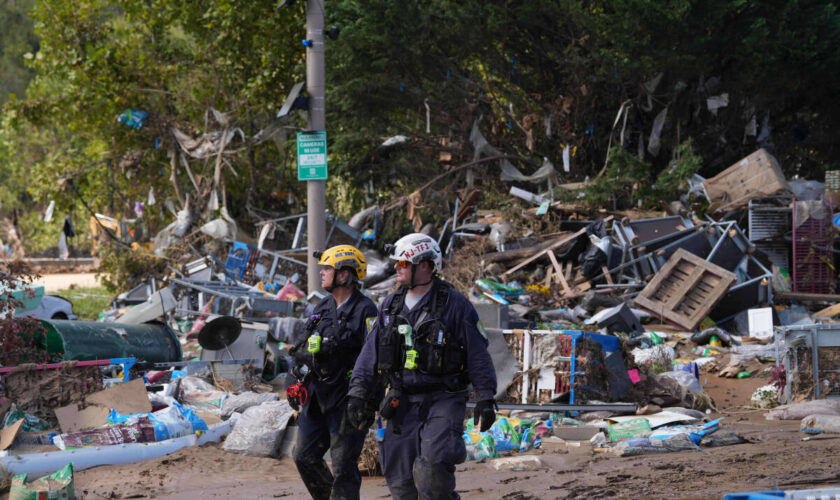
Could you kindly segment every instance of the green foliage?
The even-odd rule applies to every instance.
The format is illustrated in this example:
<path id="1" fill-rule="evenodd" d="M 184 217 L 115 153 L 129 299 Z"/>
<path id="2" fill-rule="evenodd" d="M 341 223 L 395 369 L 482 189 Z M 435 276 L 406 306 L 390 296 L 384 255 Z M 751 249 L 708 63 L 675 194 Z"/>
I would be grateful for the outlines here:
<path id="1" fill-rule="evenodd" d="M 10 95 L 22 96 L 28 84 L 34 73 L 24 65 L 24 54 L 31 54 L 37 51 L 38 43 L 28 11 L 35 2 L 32 0 L 4 0 L 0 5 L 0 60 L 0 108 Z"/>
<path id="2" fill-rule="evenodd" d="M 112 295 L 103 287 L 91 287 L 89 288 L 71 288 L 58 291 L 54 294 L 70 300 L 73 304 L 73 312 L 78 316 L 80 320 L 89 321 L 93 321 L 97 320 L 99 313 L 106 309 L 108 309 Z M 122 288 L 119 293 L 126 291 Z"/>
<path id="3" fill-rule="evenodd" d="M 609 165 L 604 176 L 598 178 L 583 190 L 586 195 L 583 202 L 592 208 L 601 207 L 621 202 L 622 207 L 630 206 L 649 208 L 658 208 L 661 202 L 668 202 L 677 200 L 688 191 L 688 180 L 702 167 L 702 157 L 694 153 L 690 141 L 678 146 L 675 151 L 675 158 L 658 175 L 654 175 L 654 166 L 640 159 L 620 146 L 611 147 L 609 158 Z"/>
<path id="4" fill-rule="evenodd" d="M 159 277 L 165 272 L 167 263 L 142 252 L 125 250 L 117 247 L 102 246 L 100 251 L 101 263 L 97 271 L 97 277 L 106 291 L 114 295 L 121 293 L 147 280 L 151 277 Z"/>
<path id="5" fill-rule="evenodd" d="M 688 180 L 698 172 L 702 166 L 703 161 L 702 157 L 694 152 L 691 146 L 691 141 L 678 145 L 675 151 L 675 159 L 671 161 L 667 167 L 658 176 L 655 184 L 658 198 L 666 202 L 676 200 L 688 190 Z"/>

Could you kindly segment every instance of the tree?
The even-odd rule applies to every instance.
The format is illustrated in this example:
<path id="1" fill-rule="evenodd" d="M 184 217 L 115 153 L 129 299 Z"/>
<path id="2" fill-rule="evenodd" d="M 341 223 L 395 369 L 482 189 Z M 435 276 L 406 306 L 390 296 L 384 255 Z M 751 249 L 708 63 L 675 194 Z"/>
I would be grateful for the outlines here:
<path id="1" fill-rule="evenodd" d="M 32 11 L 41 48 L 30 60 L 37 75 L 29 87 L 26 100 L 12 101 L 7 124 L 16 130 L 17 147 L 32 148 L 29 192 L 60 195 L 65 206 L 82 203 L 117 217 L 133 216 L 135 201 L 145 201 L 151 185 L 162 201 L 169 196 L 180 209 L 188 196 L 202 211 L 212 192 L 228 194 L 229 210 L 237 215 L 246 213 L 245 192 L 254 207 L 273 208 L 273 180 L 281 171 L 275 142 L 253 140 L 258 131 L 273 125 L 275 113 L 288 87 L 297 79 L 304 51 L 294 36 L 299 28 L 291 21 L 301 13 L 262 2 L 232 1 L 179 3 L 127 0 L 118 2 L 53 0 L 38 3 Z M 175 153 L 179 153 L 174 128 L 193 138 L 205 133 L 241 130 L 226 148 L 219 183 L 214 178 L 216 158 L 190 159 L 192 181 Z M 150 117 L 136 130 L 116 120 L 126 110 L 146 111 Z M 27 137 L 33 127 L 45 131 L 49 138 L 41 144 Z M 149 210 L 144 215 L 154 221 L 171 218 L 171 214 Z"/>
<path id="2" fill-rule="evenodd" d="M 22 96 L 28 84 L 34 73 L 24 65 L 24 54 L 38 52 L 38 42 L 33 29 L 33 24 L 28 15 L 28 11 L 34 3 L 32 0 L 7 0 L 0 3 L 0 24 L 3 28 L 0 32 L 0 85 L 0 107 L 5 102 L 10 94 Z"/>

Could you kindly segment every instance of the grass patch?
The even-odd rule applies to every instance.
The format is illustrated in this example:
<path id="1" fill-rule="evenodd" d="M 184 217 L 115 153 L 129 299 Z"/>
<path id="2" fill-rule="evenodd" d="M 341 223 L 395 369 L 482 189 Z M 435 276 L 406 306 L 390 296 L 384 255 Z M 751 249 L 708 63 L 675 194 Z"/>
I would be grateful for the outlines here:
<path id="1" fill-rule="evenodd" d="M 88 288 L 80 287 L 60 290 L 52 294 L 69 299 L 73 304 L 73 312 L 78 316 L 80 320 L 95 321 L 101 311 L 110 307 L 110 302 L 113 296 L 103 287 L 92 287 Z"/>

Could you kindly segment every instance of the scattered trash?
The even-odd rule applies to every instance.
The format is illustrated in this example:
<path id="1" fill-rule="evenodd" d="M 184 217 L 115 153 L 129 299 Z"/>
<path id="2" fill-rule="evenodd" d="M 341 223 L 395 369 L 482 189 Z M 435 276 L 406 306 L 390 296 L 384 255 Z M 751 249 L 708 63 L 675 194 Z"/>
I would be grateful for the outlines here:
<path id="1" fill-rule="evenodd" d="M 757 388 L 753 393 L 751 397 L 751 401 L 753 405 L 759 408 L 771 408 L 779 404 L 778 397 L 778 389 L 775 385 L 771 384 Z"/>
<path id="2" fill-rule="evenodd" d="M 811 415 L 825 415 L 840 416 L 840 400 L 828 399 L 824 400 L 818 400 L 808 401 L 779 406 L 769 411 L 764 417 L 768 420 L 800 420 Z"/>
<path id="3" fill-rule="evenodd" d="M 489 467 L 497 471 L 504 469 L 509 469 L 513 471 L 529 471 L 539 469 L 543 467 L 542 463 L 538 457 L 531 455 L 525 455 L 523 456 L 517 456 L 491 459 L 488 463 Z"/>
<path id="4" fill-rule="evenodd" d="M 9 494 L 9 500 L 30 500 L 53 499 L 65 499 L 72 500 L 76 498 L 74 488 L 73 463 L 68 463 L 67 465 L 52 474 L 40 478 L 26 485 L 27 474 L 18 474 L 13 477 Z"/>
<path id="5" fill-rule="evenodd" d="M 610 425 L 608 428 L 609 442 L 616 442 L 624 439 L 638 437 L 645 437 L 650 435 L 651 429 L 649 421 L 645 418 L 634 418 L 624 422 Z"/>
<path id="6" fill-rule="evenodd" d="M 802 419 L 800 426 L 801 431 L 808 434 L 829 433 L 840 433 L 840 416 L 836 415 L 830 415 L 815 414 L 806 417 Z"/>

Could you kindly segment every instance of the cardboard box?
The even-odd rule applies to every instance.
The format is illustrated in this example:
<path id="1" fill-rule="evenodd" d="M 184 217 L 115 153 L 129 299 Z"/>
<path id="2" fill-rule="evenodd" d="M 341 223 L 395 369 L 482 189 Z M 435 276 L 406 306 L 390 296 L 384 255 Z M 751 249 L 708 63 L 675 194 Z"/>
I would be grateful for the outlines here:
<path id="1" fill-rule="evenodd" d="M 716 176 L 706 180 L 703 184 L 706 193 L 713 207 L 719 211 L 730 211 L 747 205 L 750 199 L 758 197 L 774 195 L 782 191 L 791 191 L 791 187 L 787 182 L 777 160 L 764 149 L 759 149 L 728 168 Z"/>

